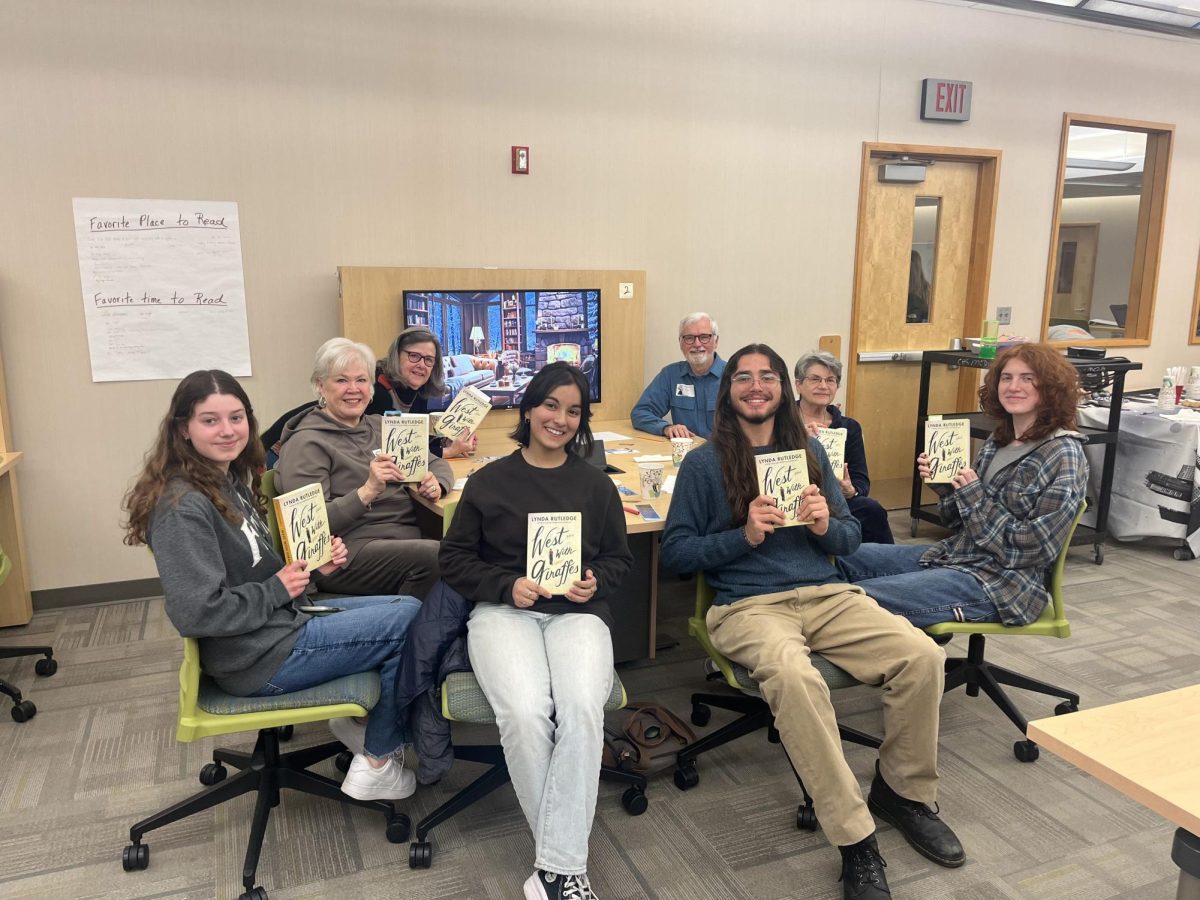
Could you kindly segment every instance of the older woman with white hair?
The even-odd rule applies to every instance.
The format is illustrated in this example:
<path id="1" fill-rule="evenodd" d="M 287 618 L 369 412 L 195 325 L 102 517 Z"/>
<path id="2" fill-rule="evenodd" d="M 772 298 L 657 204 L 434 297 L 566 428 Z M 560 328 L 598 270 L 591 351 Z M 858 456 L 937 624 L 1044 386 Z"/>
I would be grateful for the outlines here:
<path id="1" fill-rule="evenodd" d="M 846 428 L 845 464 L 839 476 L 839 485 L 851 513 L 860 522 L 863 542 L 892 544 L 894 540 L 888 521 L 887 512 L 879 502 L 868 496 L 870 483 L 861 426 L 856 420 L 842 414 L 839 408 L 833 404 L 842 378 L 842 362 L 826 351 L 812 351 L 801 357 L 794 366 L 794 379 L 801 417 L 809 433 L 815 437 L 821 428 Z"/>
<path id="2" fill-rule="evenodd" d="M 318 398 L 317 406 L 297 414 L 284 426 L 277 469 L 277 486 L 284 492 L 318 481 L 323 487 L 331 530 L 342 537 L 349 552 L 346 566 L 331 574 L 314 576 L 321 590 L 351 594 L 404 594 L 423 598 L 438 578 L 438 541 L 422 539 L 413 503 L 393 457 L 375 453 L 381 446 L 381 416 L 364 414 L 374 393 L 375 357 L 369 346 L 336 337 L 320 347 L 314 364 L 312 383 Z M 423 496 L 435 500 L 449 491 L 454 479 L 449 465 L 431 453 L 428 472 L 415 489 Z"/>

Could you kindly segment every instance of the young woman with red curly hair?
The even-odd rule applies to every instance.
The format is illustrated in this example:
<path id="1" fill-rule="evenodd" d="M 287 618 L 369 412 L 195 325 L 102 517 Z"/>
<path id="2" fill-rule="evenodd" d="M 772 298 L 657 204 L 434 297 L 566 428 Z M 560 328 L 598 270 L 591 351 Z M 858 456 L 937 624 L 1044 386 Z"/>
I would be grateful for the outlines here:
<path id="1" fill-rule="evenodd" d="M 999 422 L 973 465 L 956 473 L 949 484 L 930 484 L 938 495 L 942 522 L 956 533 L 934 545 L 898 545 L 862 544 L 857 552 L 839 560 L 841 572 L 885 608 L 906 617 L 919 628 L 942 621 L 989 621 L 1021 626 L 1037 619 L 1048 601 L 1045 578 L 1084 499 L 1088 476 L 1082 436 L 1074 431 L 1079 384 L 1075 368 L 1055 351 L 1041 344 L 1019 344 L 999 354 L 979 391 L 981 409 Z M 917 456 L 917 468 L 923 478 L 930 475 L 926 454 Z"/>

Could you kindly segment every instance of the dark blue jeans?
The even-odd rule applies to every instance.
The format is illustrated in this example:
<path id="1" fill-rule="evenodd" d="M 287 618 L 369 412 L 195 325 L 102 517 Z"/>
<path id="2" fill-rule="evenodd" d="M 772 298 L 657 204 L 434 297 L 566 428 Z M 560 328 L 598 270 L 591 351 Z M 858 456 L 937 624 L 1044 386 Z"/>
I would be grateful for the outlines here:
<path id="1" fill-rule="evenodd" d="M 996 607 L 985 597 L 981 582 L 968 573 L 945 567 L 921 567 L 919 560 L 930 545 L 915 545 L 863 543 L 856 552 L 837 560 L 838 567 L 848 582 L 858 585 L 883 608 L 905 617 L 917 628 L 949 621 L 1000 622 Z"/>
<path id="2" fill-rule="evenodd" d="M 325 605 L 344 607 L 343 611 L 313 618 L 305 624 L 291 653 L 278 670 L 254 696 L 270 696 L 302 690 L 346 675 L 378 670 L 380 678 L 380 698 L 369 714 L 364 743 L 367 753 L 381 759 L 403 746 L 408 739 L 397 719 L 395 696 L 396 673 L 410 624 L 421 605 L 415 597 L 374 596 L 337 598 Z"/>

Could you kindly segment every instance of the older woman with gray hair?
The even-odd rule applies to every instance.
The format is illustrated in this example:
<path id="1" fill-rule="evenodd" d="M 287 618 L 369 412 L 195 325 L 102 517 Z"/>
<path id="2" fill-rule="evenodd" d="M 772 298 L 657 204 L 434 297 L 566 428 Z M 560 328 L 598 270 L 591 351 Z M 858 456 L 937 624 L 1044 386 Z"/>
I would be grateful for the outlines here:
<path id="1" fill-rule="evenodd" d="M 391 344 L 386 357 L 377 363 L 372 398 L 366 410 L 367 414 L 380 414 L 390 411 L 429 413 L 429 399 L 440 400 L 446 389 L 442 351 L 437 336 L 425 326 L 410 326 L 402 331 Z M 433 453 L 444 458 L 468 457 L 475 449 L 478 437 L 473 433 L 453 440 L 431 436 L 430 446 Z"/>
<path id="2" fill-rule="evenodd" d="M 815 437 L 821 428 L 846 428 L 845 465 L 839 476 L 839 484 L 850 511 L 861 524 L 863 542 L 894 544 L 886 511 L 879 502 L 868 496 L 870 483 L 861 426 L 857 421 L 842 414 L 838 407 L 833 405 L 842 377 L 842 363 L 832 354 L 822 351 L 812 351 L 801 357 L 794 366 L 794 378 L 800 415 L 808 431 Z"/>
<path id="3" fill-rule="evenodd" d="M 331 530 L 342 537 L 349 552 L 346 566 L 331 574 L 314 576 L 321 590 L 351 594 L 407 594 L 422 598 L 438 578 L 438 541 L 421 539 L 414 506 L 394 458 L 375 452 L 381 448 L 381 416 L 364 414 L 373 396 L 374 354 L 368 346 L 337 337 L 320 346 L 314 364 L 312 383 L 318 398 L 317 406 L 299 413 L 286 423 L 282 435 L 276 482 L 282 492 L 317 482 L 323 487 Z M 415 488 L 421 496 L 435 500 L 449 491 L 454 479 L 449 465 L 431 452 L 427 474 Z"/>

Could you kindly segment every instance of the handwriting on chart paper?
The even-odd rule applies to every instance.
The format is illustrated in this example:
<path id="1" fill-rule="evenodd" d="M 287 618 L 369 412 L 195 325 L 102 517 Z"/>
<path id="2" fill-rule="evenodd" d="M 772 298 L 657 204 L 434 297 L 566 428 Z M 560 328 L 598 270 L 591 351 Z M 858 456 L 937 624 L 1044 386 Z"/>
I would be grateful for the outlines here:
<path id="1" fill-rule="evenodd" d="M 226 202 L 77 198 L 73 202 L 83 301 L 91 356 L 93 381 L 137 380 L 178 378 L 198 369 L 221 368 L 235 375 L 251 375 L 237 203 Z"/>

